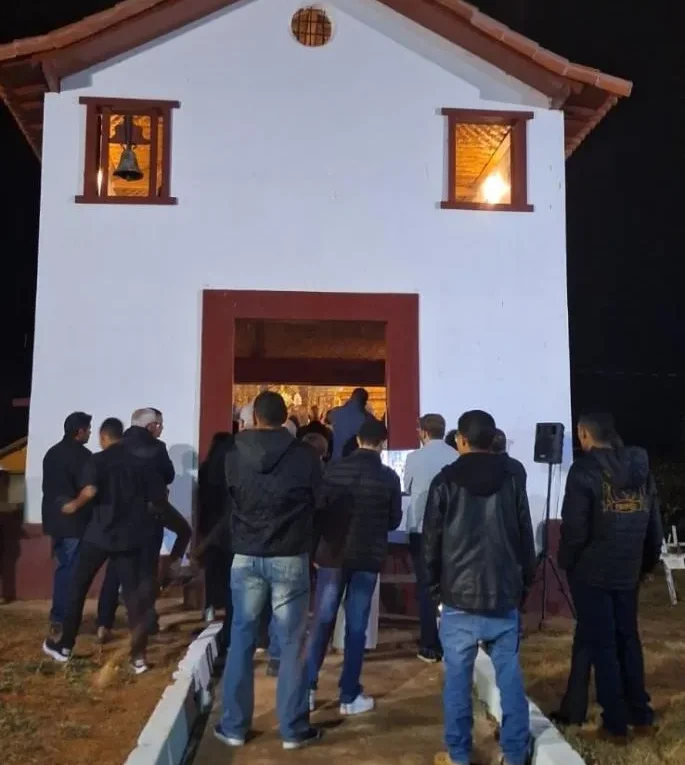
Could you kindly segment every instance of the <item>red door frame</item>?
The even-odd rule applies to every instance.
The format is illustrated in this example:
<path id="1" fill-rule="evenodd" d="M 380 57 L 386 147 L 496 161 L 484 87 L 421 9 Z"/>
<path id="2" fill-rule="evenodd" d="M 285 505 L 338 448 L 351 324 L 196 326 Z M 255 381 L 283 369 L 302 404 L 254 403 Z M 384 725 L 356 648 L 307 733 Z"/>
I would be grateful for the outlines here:
<path id="1" fill-rule="evenodd" d="M 416 428 L 419 409 L 418 294 L 368 294 L 305 292 L 203 290 L 199 449 L 201 458 L 205 457 L 215 431 L 230 430 L 233 399 L 235 330 L 236 319 L 299 320 L 343 320 L 378 321 L 386 323 L 386 348 L 385 379 L 387 394 L 390 449 L 413 449 L 418 445 Z"/>

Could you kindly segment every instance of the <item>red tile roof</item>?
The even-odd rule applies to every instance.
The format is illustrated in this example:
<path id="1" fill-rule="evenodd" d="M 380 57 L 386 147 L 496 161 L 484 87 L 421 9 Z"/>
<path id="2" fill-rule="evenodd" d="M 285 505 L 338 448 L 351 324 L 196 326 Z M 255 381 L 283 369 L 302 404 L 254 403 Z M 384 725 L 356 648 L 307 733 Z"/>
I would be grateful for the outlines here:
<path id="1" fill-rule="evenodd" d="M 108 60 L 233 4 L 238 0 L 124 0 L 113 7 L 44 35 L 22 39 L 0 46 L 0 94 L 38 156 L 42 139 L 43 97 L 46 92 L 59 90 L 61 79 Z M 565 115 L 567 156 L 573 151 L 621 97 L 629 97 L 632 87 L 630 82 L 569 61 L 510 29 L 463 0 L 377 0 L 390 8 L 479 57 L 549 97 L 553 108 L 563 109 Z"/>

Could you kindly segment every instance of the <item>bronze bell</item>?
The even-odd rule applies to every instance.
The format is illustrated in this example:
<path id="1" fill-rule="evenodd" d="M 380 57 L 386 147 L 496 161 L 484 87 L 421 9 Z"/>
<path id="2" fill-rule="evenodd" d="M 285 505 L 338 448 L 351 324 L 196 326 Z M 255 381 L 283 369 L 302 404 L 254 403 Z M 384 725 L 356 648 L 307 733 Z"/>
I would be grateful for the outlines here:
<path id="1" fill-rule="evenodd" d="M 113 173 L 113 176 L 129 182 L 138 181 L 144 177 L 144 173 L 140 169 L 136 155 L 132 147 L 128 146 L 122 152 L 119 164 Z"/>

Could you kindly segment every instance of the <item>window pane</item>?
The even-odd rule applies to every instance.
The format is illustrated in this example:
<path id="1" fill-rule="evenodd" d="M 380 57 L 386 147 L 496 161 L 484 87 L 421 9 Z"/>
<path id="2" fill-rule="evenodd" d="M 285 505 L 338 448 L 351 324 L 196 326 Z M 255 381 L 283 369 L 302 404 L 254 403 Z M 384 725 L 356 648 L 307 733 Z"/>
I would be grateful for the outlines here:
<path id="1" fill-rule="evenodd" d="M 511 204 L 511 125 L 456 124 L 455 132 L 456 182 L 455 201 L 492 204 Z"/>

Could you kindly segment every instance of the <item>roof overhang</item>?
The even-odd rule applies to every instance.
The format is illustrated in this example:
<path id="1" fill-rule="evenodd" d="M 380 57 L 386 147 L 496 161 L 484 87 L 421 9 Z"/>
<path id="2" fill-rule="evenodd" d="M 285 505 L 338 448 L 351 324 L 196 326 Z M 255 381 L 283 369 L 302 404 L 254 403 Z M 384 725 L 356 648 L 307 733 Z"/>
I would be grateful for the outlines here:
<path id="1" fill-rule="evenodd" d="M 42 139 L 44 95 L 48 92 L 59 92 L 63 79 L 109 60 L 234 4 L 240 0 L 123 0 L 114 7 L 44 35 L 19 40 L 0 46 L 0 94 L 35 153 L 40 158 Z M 464 0 L 374 0 L 486 61 L 549 98 L 552 108 L 563 110 L 565 117 L 565 149 L 568 157 L 622 96 L 630 96 L 633 83 L 568 61 L 484 14 Z"/>

